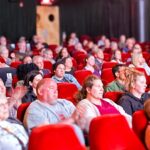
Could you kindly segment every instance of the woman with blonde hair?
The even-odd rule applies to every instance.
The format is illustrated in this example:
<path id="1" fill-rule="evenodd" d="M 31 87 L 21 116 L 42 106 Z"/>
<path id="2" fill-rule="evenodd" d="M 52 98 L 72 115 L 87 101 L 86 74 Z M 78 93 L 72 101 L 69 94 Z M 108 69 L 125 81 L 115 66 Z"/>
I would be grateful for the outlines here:
<path id="1" fill-rule="evenodd" d="M 148 97 L 150 97 L 150 95 L 147 93 L 145 93 L 146 87 L 147 87 L 145 75 L 143 72 L 138 71 L 134 69 L 131 69 L 126 71 L 126 80 L 125 84 L 126 90 L 127 90 L 119 100 L 118 103 L 121 107 L 122 106 L 126 113 L 129 113 L 127 114 L 131 115 L 136 111 L 142 109 L 143 109 L 144 102 L 145 102 Z"/>

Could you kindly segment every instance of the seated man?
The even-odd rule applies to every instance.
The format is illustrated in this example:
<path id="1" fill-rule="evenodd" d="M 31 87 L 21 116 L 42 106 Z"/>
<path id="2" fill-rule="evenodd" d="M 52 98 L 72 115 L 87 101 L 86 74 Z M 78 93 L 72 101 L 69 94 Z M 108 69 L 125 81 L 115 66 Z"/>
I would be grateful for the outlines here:
<path id="1" fill-rule="evenodd" d="M 82 143 L 84 143 L 84 139 L 82 133 L 82 132 L 78 126 L 73 125 L 75 122 L 78 116 L 76 113 L 75 108 L 75 106 L 70 102 L 66 100 L 62 99 L 58 99 L 58 94 L 57 85 L 55 81 L 49 78 L 45 78 L 45 79 L 40 80 L 36 88 L 37 94 L 37 100 L 31 103 L 27 110 L 25 114 L 24 121 L 24 125 L 30 130 L 35 127 L 48 124 L 63 123 L 69 124 L 72 125 L 75 130 L 76 133 Z"/>
<path id="2" fill-rule="evenodd" d="M 19 124 L 16 122 L 12 122 L 7 121 L 7 119 L 9 115 L 9 110 L 7 98 L 3 95 L 5 94 L 0 94 L 0 126 L 0 149 L 3 150 L 21 150 L 26 149 L 28 141 L 28 136 L 24 128 L 21 124 Z"/>
<path id="3" fill-rule="evenodd" d="M 37 65 L 43 75 L 47 75 L 51 73 L 49 69 L 45 69 L 44 66 L 44 62 L 42 61 L 44 61 L 42 56 L 38 55 L 37 55 L 33 57 L 33 63 Z"/>
<path id="4" fill-rule="evenodd" d="M 125 65 L 121 64 L 118 64 L 112 68 L 112 72 L 115 78 L 115 80 L 110 83 L 105 87 L 105 91 L 107 92 L 112 91 L 116 91 L 125 92 L 125 85 L 124 87 L 125 83 L 125 78 L 126 80 L 125 73 Z"/>
<path id="5" fill-rule="evenodd" d="M 53 77 L 52 75 L 52 79 L 56 82 L 58 83 L 63 82 L 68 82 L 72 83 L 76 85 L 78 89 L 81 89 L 81 86 L 73 75 L 69 74 L 65 74 L 65 66 L 61 60 L 60 62 L 58 62 L 54 65 L 54 69 L 53 69 L 55 74 Z"/>

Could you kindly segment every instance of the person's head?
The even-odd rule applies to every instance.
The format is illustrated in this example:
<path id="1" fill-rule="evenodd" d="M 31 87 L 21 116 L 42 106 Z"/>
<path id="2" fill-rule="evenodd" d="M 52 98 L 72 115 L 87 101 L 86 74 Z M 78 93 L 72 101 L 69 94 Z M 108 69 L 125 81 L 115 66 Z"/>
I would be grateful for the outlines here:
<path id="1" fill-rule="evenodd" d="M 120 60 L 121 62 L 122 58 L 121 51 L 119 50 L 115 50 L 113 55 L 112 58 L 112 59 L 116 60 Z"/>
<path id="2" fill-rule="evenodd" d="M 104 43 L 105 47 L 106 48 L 110 48 L 110 40 L 109 39 L 105 39 Z"/>
<path id="3" fill-rule="evenodd" d="M 95 57 L 92 55 L 88 55 L 86 59 L 86 65 L 94 67 L 95 63 Z"/>
<path id="4" fill-rule="evenodd" d="M 43 57 L 39 55 L 35 56 L 33 58 L 33 63 L 37 65 L 40 70 L 41 68 L 41 71 L 44 67 Z"/>
<path id="5" fill-rule="evenodd" d="M 17 76 L 18 80 L 24 80 L 24 79 L 27 74 L 28 73 L 32 71 L 33 70 L 38 70 L 39 72 L 39 69 L 37 65 L 33 63 L 29 63 L 31 64 L 22 64 L 17 67 Z"/>
<path id="6" fill-rule="evenodd" d="M 64 61 L 65 68 L 70 69 L 73 67 L 72 57 L 65 57 L 67 58 L 63 58 L 62 61 L 63 63 Z"/>
<path id="7" fill-rule="evenodd" d="M 34 70 L 30 72 L 26 75 L 24 82 L 24 85 L 28 87 L 33 87 L 31 88 L 36 89 L 36 87 L 38 83 L 43 77 L 43 75 L 39 72 L 40 71 Z"/>
<path id="8" fill-rule="evenodd" d="M 136 69 L 132 68 L 133 69 L 126 70 L 126 77 L 125 84 L 126 90 L 132 93 L 132 94 L 136 94 L 135 93 L 139 95 L 142 95 L 144 93 L 147 86 L 146 82 L 146 78 L 144 72 L 138 71 Z"/>
<path id="9" fill-rule="evenodd" d="M 4 94 L 0 94 L 0 121 L 6 120 L 8 118 L 9 114 L 9 108 L 7 99 L 5 95 Z"/>
<path id="10" fill-rule="evenodd" d="M 118 64 L 116 65 L 112 68 L 112 72 L 114 76 L 116 79 L 125 80 L 126 79 L 125 74 L 125 72 L 126 66 L 122 64 Z"/>
<path id="11" fill-rule="evenodd" d="M 5 46 L 5 48 L 7 44 L 7 40 L 5 36 L 1 36 L 0 39 L 0 45 Z"/>
<path id="12" fill-rule="evenodd" d="M 52 50 L 48 49 L 45 49 L 43 52 L 43 56 L 44 60 L 49 60 L 53 59 L 53 54 Z"/>
<path id="13" fill-rule="evenodd" d="M 141 48 L 140 44 L 136 43 L 133 47 L 132 50 L 132 54 L 142 53 L 140 52 L 142 52 L 142 48 Z"/>
<path id="14" fill-rule="evenodd" d="M 113 42 L 115 41 L 111 42 L 111 50 L 114 51 L 118 49 L 118 45 L 117 42 Z"/>
<path id="15" fill-rule="evenodd" d="M 57 84 L 55 81 L 50 78 L 45 78 L 40 81 L 39 82 L 36 88 L 37 97 L 41 102 L 50 104 L 52 105 L 56 103 L 58 97 L 58 93 Z"/>
<path id="16" fill-rule="evenodd" d="M 142 53 L 135 53 L 137 54 L 133 54 L 131 58 L 132 64 L 136 67 L 140 67 L 140 65 L 142 65 L 145 61 L 144 57 L 143 57 Z"/>
<path id="17" fill-rule="evenodd" d="M 150 99 L 147 99 L 144 103 L 144 111 L 149 121 L 150 119 Z"/>
<path id="18" fill-rule="evenodd" d="M 4 84 L 4 83 L 0 77 L 0 96 L 2 94 L 6 95 L 6 88 Z"/>
<path id="19" fill-rule="evenodd" d="M 25 56 L 23 59 L 23 64 L 28 64 L 32 63 L 32 58 L 29 56 Z"/>
<path id="20" fill-rule="evenodd" d="M 64 58 L 69 56 L 69 53 L 66 47 L 63 47 L 60 51 L 58 55 L 59 58 Z"/>
<path id="21" fill-rule="evenodd" d="M 120 36 L 119 40 L 121 43 L 125 43 L 126 41 L 126 36 L 124 34 Z"/>
<path id="22" fill-rule="evenodd" d="M 104 56 L 103 49 L 101 49 L 99 48 L 95 53 L 95 57 L 101 60 L 104 60 Z"/>
<path id="23" fill-rule="evenodd" d="M 7 59 L 9 56 L 9 51 L 6 47 L 2 46 L 1 45 L 0 52 L 0 56 L 4 58 L 5 59 Z"/>
<path id="24" fill-rule="evenodd" d="M 91 98 L 96 99 L 97 99 L 97 100 L 102 98 L 103 96 L 104 91 L 103 86 L 103 84 L 100 78 L 94 75 L 91 75 L 89 76 L 85 79 L 81 90 L 77 93 L 76 98 L 77 100 L 81 100 L 86 98 L 88 99 L 93 99 Z"/>
<path id="25" fill-rule="evenodd" d="M 56 63 L 55 63 L 53 67 L 53 69 L 55 76 L 59 78 L 63 78 L 65 74 L 65 66 L 63 62 L 61 61 Z"/>

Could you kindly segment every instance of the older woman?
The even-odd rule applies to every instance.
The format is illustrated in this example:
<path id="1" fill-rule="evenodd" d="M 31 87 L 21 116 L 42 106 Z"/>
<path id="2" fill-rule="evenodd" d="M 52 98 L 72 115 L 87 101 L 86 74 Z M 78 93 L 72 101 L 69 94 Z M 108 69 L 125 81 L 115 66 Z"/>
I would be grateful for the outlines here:
<path id="1" fill-rule="evenodd" d="M 16 122 L 11 123 L 7 121 L 7 119 L 9 115 L 9 110 L 7 98 L 4 95 L 0 94 L 0 149 L 3 150 L 22 150 L 26 148 L 28 140 L 28 136 L 25 130 L 22 125 L 15 123 Z"/>
<path id="2" fill-rule="evenodd" d="M 104 89 L 103 88 L 103 84 L 99 77 L 98 77 L 94 75 L 90 75 L 92 76 L 88 76 L 84 82 L 82 89 L 79 92 L 76 97 L 78 100 L 82 100 L 77 104 L 77 110 L 79 114 L 80 117 L 79 118 L 77 121 L 78 125 L 83 129 L 88 132 L 89 130 L 89 126 L 92 119 L 96 117 L 101 115 L 112 114 L 121 114 L 125 116 L 129 123 L 130 125 L 131 123 L 131 117 L 125 113 L 125 111 L 119 105 L 115 104 L 112 100 L 103 98 Z"/>
<path id="3" fill-rule="evenodd" d="M 127 92 L 119 99 L 118 103 L 121 107 L 122 106 L 126 113 L 129 113 L 127 114 L 131 115 L 136 111 L 142 109 L 143 109 L 143 105 L 145 101 L 150 95 L 147 93 L 145 93 L 146 85 L 147 87 L 146 83 L 146 79 L 145 76 L 143 72 L 136 71 L 135 69 L 131 70 L 130 70 L 127 76 L 126 80 L 125 85 Z"/>

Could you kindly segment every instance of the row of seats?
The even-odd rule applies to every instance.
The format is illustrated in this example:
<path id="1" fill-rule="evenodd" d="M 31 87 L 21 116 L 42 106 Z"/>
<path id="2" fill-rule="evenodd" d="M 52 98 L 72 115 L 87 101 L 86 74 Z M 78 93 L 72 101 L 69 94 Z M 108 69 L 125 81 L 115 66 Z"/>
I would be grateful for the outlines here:
<path id="1" fill-rule="evenodd" d="M 91 123 L 89 136 L 90 146 L 90 150 L 132 150 L 130 149 L 143 150 L 144 148 L 144 135 L 146 127 L 148 123 L 148 121 L 143 110 L 138 110 L 133 114 L 133 118 L 132 122 L 133 130 L 129 128 L 129 127 L 124 117 L 120 115 L 106 115 L 93 119 Z M 44 142 L 51 147 L 53 147 L 53 150 L 57 150 L 58 147 L 54 147 L 57 145 L 56 142 L 59 142 L 64 145 L 70 146 L 70 141 L 68 140 L 74 141 L 74 139 L 70 138 L 62 138 L 62 141 L 57 139 L 59 134 L 59 139 L 61 135 L 66 136 L 68 136 L 63 134 L 74 134 L 72 133 L 67 133 L 67 132 L 72 129 L 66 129 L 70 127 L 65 127 L 58 125 L 50 125 L 48 126 L 35 128 L 31 134 L 29 145 L 29 150 L 38 150 L 39 147 L 42 147 L 43 150 L 48 150 L 47 146 L 43 146 Z M 17 118 L 21 121 L 23 121 L 23 118 L 26 110 L 30 103 L 25 103 L 20 105 L 17 112 Z M 121 93 L 118 93 L 115 95 L 120 96 Z M 64 148 L 64 150 L 69 150 L 68 148 Z M 40 138 L 45 138 L 41 141 Z M 74 149 L 74 145 L 71 149 L 72 150 Z M 85 149 L 80 145 L 82 148 L 80 149 Z M 61 134 L 60 135 L 61 132 L 65 132 Z M 57 132 L 53 131 L 57 130 Z M 73 136 L 70 135 L 69 137 Z"/>

